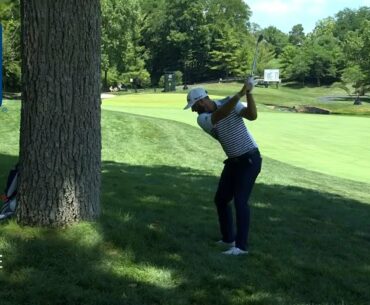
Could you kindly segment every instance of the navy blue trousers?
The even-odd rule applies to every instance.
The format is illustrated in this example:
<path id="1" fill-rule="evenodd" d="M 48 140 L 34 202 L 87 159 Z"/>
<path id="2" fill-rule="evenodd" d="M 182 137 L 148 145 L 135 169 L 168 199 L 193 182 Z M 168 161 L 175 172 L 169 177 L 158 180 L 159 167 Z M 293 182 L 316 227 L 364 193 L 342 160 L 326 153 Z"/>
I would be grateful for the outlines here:
<path id="1" fill-rule="evenodd" d="M 236 158 L 230 158 L 224 161 L 225 165 L 220 178 L 218 187 L 215 198 L 221 234 L 223 242 L 231 242 L 235 241 L 235 246 L 243 250 L 248 250 L 248 238 L 250 222 L 250 207 L 248 202 L 256 179 L 261 170 L 262 160 L 259 150 L 255 150 L 252 154 L 246 154 Z M 235 233 L 233 221 L 233 212 L 231 202 L 234 198 L 234 203 L 236 218 L 236 233 Z"/>

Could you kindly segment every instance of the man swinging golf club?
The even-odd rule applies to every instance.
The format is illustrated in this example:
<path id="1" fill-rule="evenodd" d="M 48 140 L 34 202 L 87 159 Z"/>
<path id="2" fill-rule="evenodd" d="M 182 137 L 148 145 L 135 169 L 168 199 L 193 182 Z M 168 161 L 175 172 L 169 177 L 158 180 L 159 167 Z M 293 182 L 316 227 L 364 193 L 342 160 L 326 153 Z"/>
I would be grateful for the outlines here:
<path id="1" fill-rule="evenodd" d="M 227 156 L 221 176 L 215 198 L 220 229 L 222 238 L 218 243 L 231 248 L 223 253 L 227 255 L 242 255 L 248 253 L 248 238 L 250 219 L 250 208 L 248 202 L 255 181 L 261 169 L 262 159 L 256 143 L 244 123 L 243 118 L 253 121 L 257 118 L 257 110 L 252 93 L 254 85 L 253 77 L 249 77 L 240 91 L 232 97 L 214 101 L 210 99 L 206 91 L 202 88 L 195 88 L 188 92 L 186 109 L 191 108 L 193 112 L 198 112 L 198 123 L 203 130 L 219 141 Z M 236 215 L 236 233 L 234 230 L 232 208 L 230 203 L 234 198 L 234 203 Z M 238 101 L 246 95 L 247 105 Z"/>

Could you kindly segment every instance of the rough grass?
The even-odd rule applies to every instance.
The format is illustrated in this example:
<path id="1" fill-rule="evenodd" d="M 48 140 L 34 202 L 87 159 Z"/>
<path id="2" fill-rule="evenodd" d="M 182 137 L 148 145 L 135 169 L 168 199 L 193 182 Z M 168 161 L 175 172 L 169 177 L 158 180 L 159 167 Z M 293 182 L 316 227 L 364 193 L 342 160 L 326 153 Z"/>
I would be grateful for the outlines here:
<path id="1" fill-rule="evenodd" d="M 14 221 L 1 224 L 0 237 L 0 252 L 3 256 L 3 268 L 0 272 L 0 293 L 1 305 L 72 304 L 107 305 L 202 304 L 229 305 L 250 304 L 272 305 L 301 304 L 369 304 L 370 297 L 368 281 L 370 274 L 370 232 L 369 228 L 370 206 L 369 184 L 343 179 L 321 174 L 264 157 L 263 169 L 255 188 L 252 201 L 251 254 L 246 257 L 223 257 L 213 241 L 219 238 L 215 211 L 212 200 L 222 166 L 223 154 L 216 143 L 196 127 L 175 121 L 109 111 L 103 111 L 102 217 L 96 223 L 82 223 L 63 230 L 19 227 Z M 0 141 L 10 143 L 0 149 L 0 184 L 4 184 L 7 171 L 16 161 L 17 142 L 7 141 L 16 137 L 20 119 L 16 109 L 9 109 L 6 126 L 0 125 Z"/>

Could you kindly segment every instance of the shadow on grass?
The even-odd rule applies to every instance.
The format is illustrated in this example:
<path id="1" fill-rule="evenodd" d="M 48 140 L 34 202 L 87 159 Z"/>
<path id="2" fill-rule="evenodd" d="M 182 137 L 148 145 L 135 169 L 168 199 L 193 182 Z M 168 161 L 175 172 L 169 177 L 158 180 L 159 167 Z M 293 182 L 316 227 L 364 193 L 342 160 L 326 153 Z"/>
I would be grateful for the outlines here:
<path id="1" fill-rule="evenodd" d="M 357 95 L 352 95 L 348 96 L 323 96 L 318 98 L 320 102 L 339 102 L 337 101 L 344 102 L 348 102 L 352 105 L 356 100 L 357 99 Z M 368 103 L 370 103 L 370 97 L 364 96 L 362 96 L 359 98 L 361 102 Z"/>
<path id="2" fill-rule="evenodd" d="M 289 83 L 284 83 L 284 87 L 287 87 L 293 89 L 297 89 L 308 88 L 306 87 L 310 88 L 314 88 L 317 87 L 311 84 L 305 84 L 301 82 L 287 82 Z"/>
<path id="3" fill-rule="evenodd" d="M 370 214 L 370 207 L 364 203 L 320 191 L 280 185 L 257 184 L 253 197 L 253 218 L 251 232 L 251 254 L 247 257 L 223 257 L 213 241 L 219 237 L 212 199 L 218 178 L 192 169 L 165 166 L 147 167 L 108 162 L 103 162 L 102 216 L 98 222 L 80 224 L 65 230 L 21 229 L 12 222 L 2 228 L 0 241 L 4 268 L 0 275 L 2 304 L 149 304 L 287 304 L 310 303 L 364 304 L 370 302 L 370 296 L 366 284 L 370 274 L 370 261 L 368 257 L 370 244 L 368 221 Z M 16 162 L 15 158 L 0 155 L 0 171 Z"/>
<path id="4" fill-rule="evenodd" d="M 0 193 L 2 194 L 5 188 L 6 180 L 9 172 L 15 165 L 18 161 L 18 158 L 14 156 L 4 155 L 0 153 Z"/>

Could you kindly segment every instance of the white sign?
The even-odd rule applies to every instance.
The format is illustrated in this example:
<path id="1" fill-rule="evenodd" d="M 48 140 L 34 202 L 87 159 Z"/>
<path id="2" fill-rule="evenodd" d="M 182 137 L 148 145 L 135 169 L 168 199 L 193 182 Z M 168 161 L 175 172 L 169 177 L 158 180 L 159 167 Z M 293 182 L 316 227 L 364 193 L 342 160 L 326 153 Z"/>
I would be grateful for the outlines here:
<path id="1" fill-rule="evenodd" d="M 280 82 L 279 75 L 279 69 L 265 69 L 264 72 L 264 81 L 273 82 Z"/>

